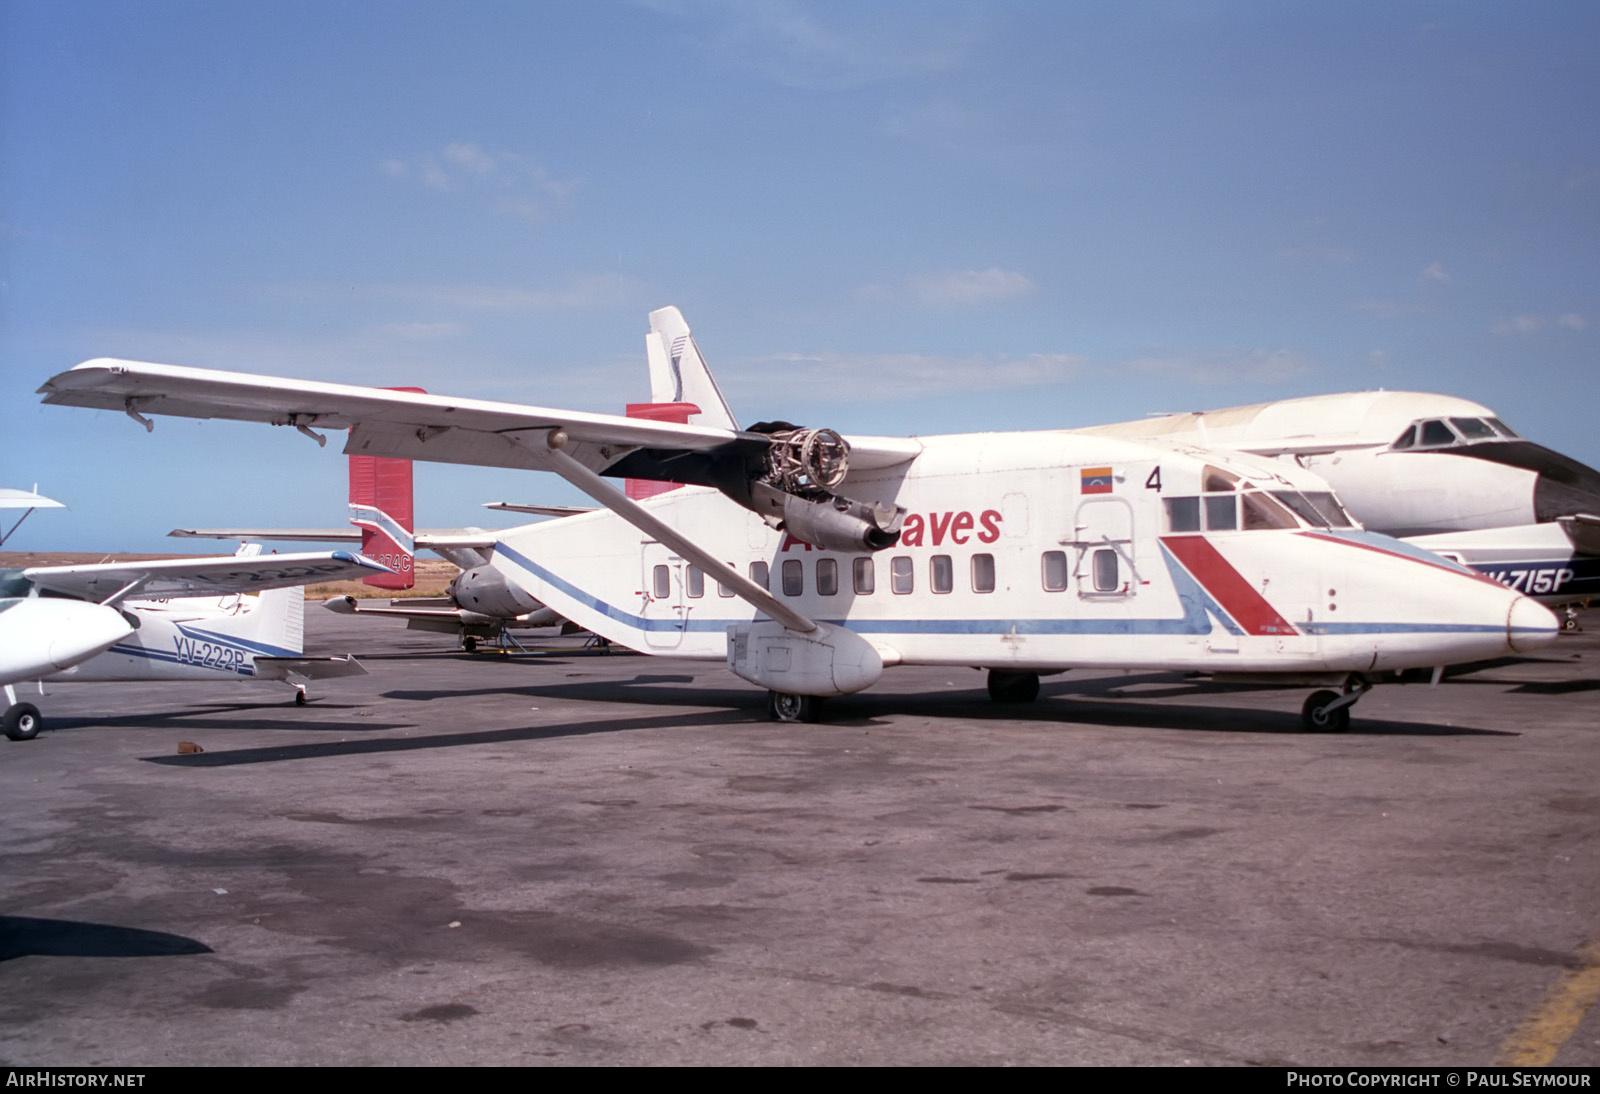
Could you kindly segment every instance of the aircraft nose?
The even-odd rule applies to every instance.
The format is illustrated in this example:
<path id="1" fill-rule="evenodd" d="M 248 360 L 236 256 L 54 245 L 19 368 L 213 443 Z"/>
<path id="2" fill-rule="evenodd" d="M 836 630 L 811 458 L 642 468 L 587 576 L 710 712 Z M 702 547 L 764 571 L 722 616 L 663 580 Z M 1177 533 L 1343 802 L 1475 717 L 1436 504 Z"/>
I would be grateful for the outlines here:
<path id="1" fill-rule="evenodd" d="M 1534 504 L 1536 521 L 1547 522 L 1578 514 L 1600 514 L 1600 472 L 1566 456 L 1547 450 L 1539 450 L 1542 458 L 1536 461 L 1537 478 L 1535 483 Z"/>
<path id="2" fill-rule="evenodd" d="M 1522 653 L 1543 647 L 1554 641 L 1560 630 L 1559 620 L 1549 609 L 1527 597 L 1519 597 L 1512 602 L 1507 619 L 1507 643 L 1514 652 Z"/>

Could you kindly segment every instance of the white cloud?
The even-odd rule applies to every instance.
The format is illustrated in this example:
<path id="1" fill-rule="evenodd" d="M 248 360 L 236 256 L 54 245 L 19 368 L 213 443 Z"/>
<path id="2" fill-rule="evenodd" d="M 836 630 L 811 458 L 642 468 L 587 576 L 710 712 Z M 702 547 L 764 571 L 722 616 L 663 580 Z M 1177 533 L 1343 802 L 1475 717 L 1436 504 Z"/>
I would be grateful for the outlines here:
<path id="1" fill-rule="evenodd" d="M 1564 330 L 1583 330 L 1589 326 L 1589 320 L 1583 315 L 1576 313 L 1565 313 L 1557 316 L 1526 314 L 1498 320 L 1491 326 L 1491 332 L 1497 335 L 1522 335 L 1538 333 L 1554 327 Z"/>
<path id="2" fill-rule="evenodd" d="M 870 5 L 856 11 L 848 7 L 830 9 L 826 22 L 808 6 L 793 0 L 645 0 L 651 7 L 690 25 L 704 47 L 727 61 L 784 86 L 815 89 L 846 89 L 919 74 L 946 71 L 960 65 L 967 51 L 970 35 L 954 24 L 948 13 L 906 24 L 880 19 Z"/>
<path id="3" fill-rule="evenodd" d="M 1429 280 L 1442 283 L 1449 282 L 1450 278 L 1440 262 L 1435 261 L 1422 271 L 1423 278 Z"/>
<path id="4" fill-rule="evenodd" d="M 648 295 L 648 286 L 635 278 L 610 274 L 574 275 L 565 285 L 553 288 L 467 284 L 414 284 L 392 283 L 345 284 L 316 282 L 280 284 L 269 287 L 267 292 L 278 297 L 378 301 L 399 301 L 431 307 L 487 311 L 526 312 L 569 310 L 639 301 Z"/>
<path id="5" fill-rule="evenodd" d="M 992 267 L 986 270 L 964 270 L 930 271 L 911 275 L 902 283 L 865 286 L 856 293 L 862 299 L 888 302 L 907 301 L 930 306 L 980 304 L 1011 298 L 1031 292 L 1035 286 L 1031 279 L 1020 273 Z"/>
<path id="6" fill-rule="evenodd" d="M 912 354 L 859 355 L 841 354 L 809 355 L 784 353 L 727 369 L 725 385 L 741 399 L 792 397 L 799 388 L 848 391 L 851 400 L 880 401 L 936 395 L 969 390 L 1042 386 L 1057 383 L 1089 371 L 1087 359 L 1073 354 L 1032 354 L 1020 357 L 998 357 L 985 355 L 951 356 Z"/>
<path id="7" fill-rule="evenodd" d="M 1136 359 L 1125 364 L 1122 368 L 1206 386 L 1240 383 L 1277 384 L 1308 374 L 1314 370 L 1312 358 L 1297 349 L 1251 349 L 1225 349 Z"/>
<path id="8" fill-rule="evenodd" d="M 568 198 L 579 187 L 578 179 L 559 179 L 530 158 L 515 152 L 490 150 L 471 142 L 451 142 L 438 151 L 409 160 L 393 157 L 380 161 L 379 171 L 396 180 L 416 179 L 424 187 L 442 193 L 456 193 L 484 198 L 492 210 L 536 222 L 545 218 L 553 207 Z"/>

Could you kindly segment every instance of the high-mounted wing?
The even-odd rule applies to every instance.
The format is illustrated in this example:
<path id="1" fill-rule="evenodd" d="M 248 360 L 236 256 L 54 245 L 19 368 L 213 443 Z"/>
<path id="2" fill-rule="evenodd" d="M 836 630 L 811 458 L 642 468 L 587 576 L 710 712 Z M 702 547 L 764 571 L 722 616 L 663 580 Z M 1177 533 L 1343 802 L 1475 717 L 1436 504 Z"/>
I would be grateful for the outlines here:
<path id="1" fill-rule="evenodd" d="M 390 571 L 386 567 L 362 556 L 343 552 L 309 552 L 245 557 L 184 558 L 85 565 L 40 566 L 22 569 L 21 575 L 39 589 L 102 603 L 114 603 L 136 594 L 140 598 L 208 596 L 258 592 L 268 589 L 361 577 Z"/>
<path id="2" fill-rule="evenodd" d="M 854 471 L 879 470 L 911 462 L 922 450 L 916 439 L 846 438 L 829 429 L 802 429 L 786 423 L 765 423 L 744 431 L 416 393 L 102 358 L 89 361 L 49 379 L 39 390 L 46 403 L 122 411 L 152 429 L 148 414 L 255 421 L 294 427 L 323 442 L 315 428 L 350 429 L 345 453 L 474 465 L 550 470 L 567 477 L 573 465 L 604 475 L 713 486 L 738 503 L 784 526 L 809 543 L 841 549 L 879 550 L 896 542 L 903 512 L 891 505 L 853 501 L 835 492 Z"/>

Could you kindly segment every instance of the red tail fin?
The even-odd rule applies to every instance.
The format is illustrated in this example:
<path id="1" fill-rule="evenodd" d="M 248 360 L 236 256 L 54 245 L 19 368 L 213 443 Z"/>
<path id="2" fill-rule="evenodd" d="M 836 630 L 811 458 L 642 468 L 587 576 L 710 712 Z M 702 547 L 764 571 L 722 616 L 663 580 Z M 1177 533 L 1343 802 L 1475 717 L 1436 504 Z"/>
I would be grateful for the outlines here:
<path id="1" fill-rule="evenodd" d="M 701 413 L 701 408 L 694 403 L 680 402 L 626 404 L 626 417 L 688 425 L 690 415 Z M 630 479 L 625 479 L 625 494 L 631 499 L 640 500 L 679 488 L 678 484 L 651 480 Z"/>
<path id="2" fill-rule="evenodd" d="M 349 458 L 349 500 L 352 523 L 363 530 L 362 554 L 392 568 L 396 573 L 372 575 L 363 580 L 366 584 L 389 589 L 409 589 L 415 584 L 413 486 L 412 462 L 404 459 L 354 455 Z M 423 393 L 423 389 L 411 387 L 389 389 Z"/>

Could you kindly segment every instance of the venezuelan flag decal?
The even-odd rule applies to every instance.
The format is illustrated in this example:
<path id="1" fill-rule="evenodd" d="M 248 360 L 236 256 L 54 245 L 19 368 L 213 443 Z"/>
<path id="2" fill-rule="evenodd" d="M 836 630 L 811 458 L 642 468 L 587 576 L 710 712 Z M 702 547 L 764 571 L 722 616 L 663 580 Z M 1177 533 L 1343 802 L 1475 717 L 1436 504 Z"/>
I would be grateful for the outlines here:
<path id="1" fill-rule="evenodd" d="M 1293 635 L 1298 633 L 1295 627 L 1279 615 L 1258 591 L 1201 535 L 1161 536 L 1161 543 L 1199 583 L 1222 610 L 1230 616 L 1245 633 L 1252 635 Z"/>
<path id="2" fill-rule="evenodd" d="M 1096 494 L 1108 494 L 1113 492 L 1113 468 L 1108 467 L 1080 469 L 1080 492 L 1085 495 Z"/>

